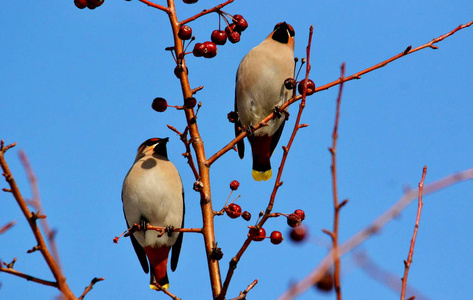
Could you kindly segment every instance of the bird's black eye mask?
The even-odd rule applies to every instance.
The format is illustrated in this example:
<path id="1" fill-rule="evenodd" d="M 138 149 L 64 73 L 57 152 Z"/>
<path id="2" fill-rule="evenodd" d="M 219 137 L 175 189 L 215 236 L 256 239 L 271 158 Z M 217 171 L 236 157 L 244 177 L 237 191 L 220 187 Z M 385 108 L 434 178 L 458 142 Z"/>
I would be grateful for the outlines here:
<path id="1" fill-rule="evenodd" d="M 289 41 L 289 37 L 293 37 L 295 36 L 295 32 L 292 26 L 286 23 L 286 22 L 283 22 L 276 24 L 274 28 L 274 32 L 272 36 L 272 39 L 284 44 L 287 44 Z"/>

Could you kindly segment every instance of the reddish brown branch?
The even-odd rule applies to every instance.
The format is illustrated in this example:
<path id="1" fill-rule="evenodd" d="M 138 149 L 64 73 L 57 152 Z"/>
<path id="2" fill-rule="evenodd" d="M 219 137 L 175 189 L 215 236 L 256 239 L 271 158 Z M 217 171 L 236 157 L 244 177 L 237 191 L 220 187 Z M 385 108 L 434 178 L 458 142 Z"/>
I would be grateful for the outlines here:
<path id="1" fill-rule="evenodd" d="M 412 190 L 407 192 L 389 209 L 372 222 L 371 224 L 360 231 L 343 244 L 339 246 L 339 254 L 342 256 L 355 248 L 378 231 L 385 225 L 401 213 L 403 209 L 415 199 L 417 198 L 418 190 Z M 311 273 L 302 280 L 287 290 L 279 299 L 291 299 L 305 291 L 312 286 L 314 282 L 320 280 L 325 273 L 333 264 L 333 249 L 319 264 Z M 454 184 L 468 180 L 473 179 L 473 168 L 447 176 L 424 187 L 423 195 L 427 195 L 445 188 Z"/>
<path id="2" fill-rule="evenodd" d="M 404 275 L 402 281 L 401 300 L 404 300 L 405 298 L 407 283 L 408 274 L 409 270 L 412 260 L 419 224 L 422 208 L 423 204 L 422 197 L 424 182 L 427 170 L 427 166 L 424 166 L 421 180 L 419 184 L 418 193 L 418 205 L 415 226 L 412 237 L 409 251 L 407 260 L 403 262 L 405 266 Z"/>
<path id="3" fill-rule="evenodd" d="M 190 146 L 190 144 L 187 138 L 188 130 L 188 126 L 183 133 L 179 132 L 176 128 L 170 125 L 167 125 L 169 129 L 170 129 L 179 135 L 181 140 L 184 144 L 186 149 L 186 152 L 182 155 L 187 158 L 188 165 L 189 165 L 193 173 L 196 180 L 200 179 L 199 178 L 199 175 L 196 167 L 194 161 L 191 151 Z"/>
<path id="4" fill-rule="evenodd" d="M 66 299 L 76 299 L 66 282 L 66 280 L 57 264 L 46 245 L 45 241 L 33 215 L 29 209 L 15 181 L 4 156 L 6 151 L 14 146 L 14 144 L 5 147 L 2 139 L 0 144 L 0 165 L 3 171 L 3 175 L 10 186 L 10 190 L 20 208 L 28 222 L 37 242 L 37 246 L 54 277 L 57 283 L 57 287 L 62 293 Z"/>
<path id="5" fill-rule="evenodd" d="M 401 293 L 401 284 L 398 275 L 393 273 L 386 270 L 376 263 L 365 253 L 361 251 L 356 251 L 353 255 L 354 261 L 357 265 L 373 279 L 396 292 L 397 293 Z M 417 300 L 427 300 L 428 298 L 412 287 L 407 286 L 406 291 L 411 294 L 415 294 Z"/>
<path id="6" fill-rule="evenodd" d="M 210 184 L 210 176 L 209 167 L 205 165 L 206 157 L 203 142 L 199 131 L 195 112 L 193 108 L 184 108 L 185 117 L 189 131 L 190 141 L 195 152 L 196 166 L 198 170 L 198 177 L 202 187 L 197 190 L 200 194 L 200 200 L 203 223 L 202 231 L 204 239 L 204 244 L 206 252 L 206 256 L 213 298 L 216 298 L 220 293 L 222 285 L 221 281 L 219 264 L 218 260 L 213 259 L 211 255 L 216 243 L 214 228 L 214 211 L 212 206 Z M 180 62 L 184 70 L 186 67 L 185 55 L 182 40 L 179 38 L 178 33 L 181 25 L 178 21 L 173 0 L 167 0 L 169 10 L 168 15 L 172 30 L 174 45 L 174 50 L 177 57 L 182 58 Z M 193 91 L 190 86 L 187 72 L 182 72 L 179 78 L 181 86 L 183 101 L 193 95 Z"/>
<path id="7" fill-rule="evenodd" d="M 340 280 L 341 268 L 341 261 L 338 253 L 339 221 L 339 215 L 342 205 L 340 205 L 338 199 L 337 176 L 336 161 L 337 163 L 337 148 L 338 132 L 340 109 L 344 82 L 342 80 L 339 86 L 339 91 L 336 103 L 336 112 L 332 138 L 332 146 L 329 150 L 331 154 L 332 160 L 331 166 L 332 182 L 333 203 L 334 209 L 333 231 L 330 234 L 332 241 L 334 268 L 334 287 L 338 300 L 342 299 Z M 341 67 L 341 74 L 340 79 L 343 79 L 345 74 L 345 64 L 343 63 Z"/>
<path id="8" fill-rule="evenodd" d="M 96 277 L 92 279 L 90 284 L 85 288 L 83 293 L 82 294 L 78 299 L 78 300 L 82 300 L 87 294 L 87 293 L 91 291 L 93 287 L 96 283 L 104 280 L 104 278 L 98 278 Z"/>
<path id="9" fill-rule="evenodd" d="M 24 151 L 20 150 L 19 152 L 19 156 L 27 175 L 30 185 L 32 193 L 32 198 L 29 204 L 34 207 L 38 213 L 44 212 L 41 201 L 37 179 L 32 167 Z M 56 262 L 61 271 L 61 265 L 60 261 L 59 254 L 55 240 L 55 231 L 51 229 L 48 222 L 46 218 L 41 218 L 40 223 L 47 238 L 49 247 L 51 250 L 52 255 Z"/>
<path id="10" fill-rule="evenodd" d="M 258 228 L 262 227 L 271 214 L 277 192 L 282 183 L 281 178 L 289 151 L 291 148 L 292 144 L 299 129 L 305 127 L 300 125 L 301 116 L 305 106 L 305 101 L 307 90 L 306 84 L 303 89 L 302 101 L 301 102 L 293 131 L 289 140 L 287 146 L 283 146 L 283 155 L 276 178 L 274 187 L 267 207 L 265 213 L 256 226 Z M 222 300 L 225 296 L 232 277 L 238 263 L 244 253 L 252 241 L 252 237 L 249 233 L 247 238 L 238 252 L 231 260 L 229 266 L 222 290 L 222 292 L 217 299 Z M 307 49 L 306 83 L 310 72 L 310 53 L 313 31 L 313 26 L 311 26 L 309 32 L 309 39 Z M 266 118 L 257 125 L 258 129 L 265 120 L 270 119 Z M 287 107 L 286 102 L 281 106 L 281 110 Z"/>
<path id="11" fill-rule="evenodd" d="M 138 0 L 141 2 L 148 5 L 148 6 L 156 8 L 165 12 L 168 13 L 170 12 L 169 8 L 152 2 L 147 0 Z"/>
<path id="12" fill-rule="evenodd" d="M 180 25 L 182 25 L 190 22 L 204 15 L 214 12 L 218 11 L 225 6 L 233 2 L 235 0 L 229 0 L 225 2 L 214 7 L 210 9 L 205 9 L 201 12 L 187 19 L 180 22 Z"/>
<path id="13" fill-rule="evenodd" d="M 243 291 L 241 291 L 238 297 L 231 299 L 232 300 L 245 300 L 247 295 L 251 289 L 255 288 L 254 287 L 258 282 L 258 280 L 256 279 Z"/>
<path id="14" fill-rule="evenodd" d="M 12 221 L 6 224 L 2 227 L 0 229 L 0 234 L 2 234 L 7 231 L 17 223 L 14 221 Z"/>
<path id="15" fill-rule="evenodd" d="M 25 274 L 16 270 L 12 268 L 8 268 L 0 267 L 0 271 L 6 273 L 19 277 L 26 279 L 26 280 L 53 287 L 58 288 L 58 286 L 57 282 L 54 282 L 37 278 L 33 276 Z"/>

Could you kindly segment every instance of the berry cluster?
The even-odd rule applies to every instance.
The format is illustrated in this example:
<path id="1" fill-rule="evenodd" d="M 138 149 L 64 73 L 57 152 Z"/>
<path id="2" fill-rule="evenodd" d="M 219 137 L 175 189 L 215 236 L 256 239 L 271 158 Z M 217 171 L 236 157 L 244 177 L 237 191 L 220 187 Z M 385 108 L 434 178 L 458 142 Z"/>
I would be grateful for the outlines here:
<path id="1" fill-rule="evenodd" d="M 86 8 L 86 7 L 92 10 L 100 6 L 104 3 L 104 0 L 74 0 L 74 3 L 77 8 L 82 9 Z"/>
<path id="2" fill-rule="evenodd" d="M 224 30 L 221 29 L 219 23 L 219 29 L 215 30 L 211 33 L 210 41 L 195 44 L 192 52 L 195 57 L 214 58 L 217 54 L 217 45 L 224 45 L 228 39 L 232 43 L 236 43 L 240 41 L 242 32 L 249 26 L 245 18 L 241 15 L 237 14 L 233 16 L 222 11 L 217 11 L 220 17 L 224 20 L 227 25 Z M 179 29 L 178 34 L 179 38 L 184 41 L 189 40 L 193 41 L 192 28 L 187 25 L 182 25 Z M 231 18 L 231 24 L 229 21 Z"/>
<path id="3" fill-rule="evenodd" d="M 229 204 L 225 206 L 224 205 L 223 211 L 225 211 L 228 216 L 233 219 L 237 218 L 241 216 L 244 220 L 248 221 L 251 219 L 251 215 L 248 211 L 244 211 L 242 212 L 241 206 L 233 202 Z M 232 192 L 238 189 L 240 184 L 237 180 L 233 180 L 230 184 L 231 193 Z"/>

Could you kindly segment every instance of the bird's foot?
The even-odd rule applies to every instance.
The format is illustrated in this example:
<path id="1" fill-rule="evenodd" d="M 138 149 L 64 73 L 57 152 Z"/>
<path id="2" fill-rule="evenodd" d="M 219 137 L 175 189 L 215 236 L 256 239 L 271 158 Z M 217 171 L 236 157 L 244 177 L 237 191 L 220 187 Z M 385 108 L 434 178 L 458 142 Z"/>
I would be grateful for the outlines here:
<path id="1" fill-rule="evenodd" d="M 253 125 L 247 125 L 249 126 L 245 126 L 245 128 L 244 128 L 248 135 L 249 136 L 254 136 L 255 127 L 254 129 Z"/>
<path id="2" fill-rule="evenodd" d="M 169 225 L 165 227 L 165 232 L 167 232 L 168 236 L 171 237 L 174 231 L 174 226 L 170 225 Z"/>

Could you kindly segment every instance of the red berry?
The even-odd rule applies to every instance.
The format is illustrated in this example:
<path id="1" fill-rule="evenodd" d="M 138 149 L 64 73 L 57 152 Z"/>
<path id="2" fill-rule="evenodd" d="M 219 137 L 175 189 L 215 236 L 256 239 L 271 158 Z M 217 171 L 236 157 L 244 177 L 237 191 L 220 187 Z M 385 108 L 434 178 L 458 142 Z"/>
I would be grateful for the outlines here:
<path id="1" fill-rule="evenodd" d="M 164 98 L 158 97 L 154 99 L 152 103 L 152 107 L 155 111 L 160 112 L 164 112 L 167 108 L 167 102 Z"/>
<path id="2" fill-rule="evenodd" d="M 226 43 L 227 39 L 227 35 L 226 31 L 222 30 L 214 30 L 211 35 L 211 41 L 218 45 L 223 45 Z"/>
<path id="3" fill-rule="evenodd" d="M 228 205 L 226 209 L 226 212 L 229 217 L 233 219 L 238 218 L 241 214 L 241 207 L 238 205 L 234 203 L 232 203 Z"/>
<path id="4" fill-rule="evenodd" d="M 217 54 L 217 47 L 215 43 L 210 41 L 206 41 L 204 44 L 205 50 L 203 56 L 206 58 L 212 58 L 216 56 Z"/>
<path id="5" fill-rule="evenodd" d="M 194 47 L 193 52 L 194 56 L 199 57 L 203 56 L 205 51 L 205 45 L 202 43 L 196 43 Z"/>
<path id="6" fill-rule="evenodd" d="M 298 215 L 300 218 L 302 222 L 305 218 L 305 213 L 304 211 L 300 209 L 296 209 L 294 212 L 294 214 Z"/>
<path id="7" fill-rule="evenodd" d="M 189 97 L 184 100 L 184 104 L 185 108 L 190 109 L 191 109 L 195 106 L 197 102 L 195 98 L 193 97 Z"/>
<path id="8" fill-rule="evenodd" d="M 192 28 L 186 25 L 182 25 L 179 29 L 178 33 L 178 37 L 182 40 L 187 40 L 191 38 L 192 36 Z"/>
<path id="9" fill-rule="evenodd" d="M 188 75 L 189 72 L 187 67 L 184 67 L 180 64 L 175 67 L 174 72 L 175 76 L 180 79 L 181 75 L 181 71 L 182 73 L 185 69 L 185 71 Z"/>
<path id="10" fill-rule="evenodd" d="M 87 0 L 88 3 L 95 8 L 101 6 L 104 2 L 104 0 Z"/>
<path id="11" fill-rule="evenodd" d="M 283 239 L 281 232 L 277 231 L 273 231 L 270 236 L 271 243 L 272 243 L 276 245 L 281 243 Z"/>
<path id="12" fill-rule="evenodd" d="M 291 229 L 290 234 L 290 238 L 295 242 L 300 242 L 304 240 L 306 238 L 307 232 L 306 228 L 303 226 L 299 226 L 301 227 L 298 227 Z"/>
<path id="13" fill-rule="evenodd" d="M 242 214 L 242 218 L 246 221 L 250 221 L 251 217 L 251 213 L 247 212 L 249 211 L 244 211 Z"/>
<path id="14" fill-rule="evenodd" d="M 238 15 L 238 14 L 233 16 L 234 22 L 238 31 L 243 31 L 248 27 L 248 23 L 247 23 L 246 19 L 244 19 L 242 15 Z"/>
<path id="15" fill-rule="evenodd" d="M 324 274 L 322 278 L 318 280 L 315 284 L 315 287 L 319 290 L 324 292 L 328 292 L 332 290 L 334 286 L 333 274 L 332 274 L 329 272 L 328 272 Z"/>
<path id="16" fill-rule="evenodd" d="M 87 8 L 89 8 L 91 10 L 95 9 L 96 7 L 93 3 L 88 0 L 87 3 Z"/>
<path id="17" fill-rule="evenodd" d="M 301 223 L 302 220 L 300 216 L 294 213 L 293 214 L 289 214 L 287 217 L 287 224 L 291 227 L 298 227 L 302 224 Z"/>
<path id="18" fill-rule="evenodd" d="M 307 95 L 311 95 L 315 93 L 315 89 L 316 87 L 314 82 L 310 79 L 308 79 L 307 86 L 306 96 Z M 298 88 L 298 92 L 301 94 L 303 94 L 303 90 L 305 81 L 305 79 L 301 81 L 300 82 Z"/>
<path id="19" fill-rule="evenodd" d="M 238 121 L 239 117 L 238 113 L 234 111 L 232 111 L 227 114 L 227 119 L 228 117 L 229 122 L 234 123 L 236 123 Z"/>
<path id="20" fill-rule="evenodd" d="M 226 32 L 229 37 L 231 33 L 237 31 L 238 31 L 236 24 L 232 23 L 230 24 L 225 28 L 225 32 Z"/>
<path id="21" fill-rule="evenodd" d="M 74 0 L 74 3 L 76 7 L 80 9 L 85 9 L 83 8 L 87 7 L 87 0 Z"/>
<path id="22" fill-rule="evenodd" d="M 236 190 L 238 189 L 240 184 L 239 183 L 237 180 L 233 180 L 230 184 L 231 191 L 232 190 Z"/>
<path id="23" fill-rule="evenodd" d="M 240 41 L 240 33 L 236 32 L 238 31 L 235 31 L 231 32 L 228 36 L 228 40 L 232 43 L 236 43 Z"/>
<path id="24" fill-rule="evenodd" d="M 266 232 L 264 228 L 260 228 L 258 229 L 254 227 L 250 229 L 250 235 L 254 241 L 261 241 L 265 239 L 266 237 Z"/>
<path id="25" fill-rule="evenodd" d="M 183 0 L 184 3 L 188 4 L 192 4 L 198 2 L 198 0 Z"/>
<path id="26" fill-rule="evenodd" d="M 291 90 L 295 89 L 297 86 L 297 81 L 293 78 L 287 78 L 284 82 L 284 84 L 286 88 L 286 89 Z"/>

